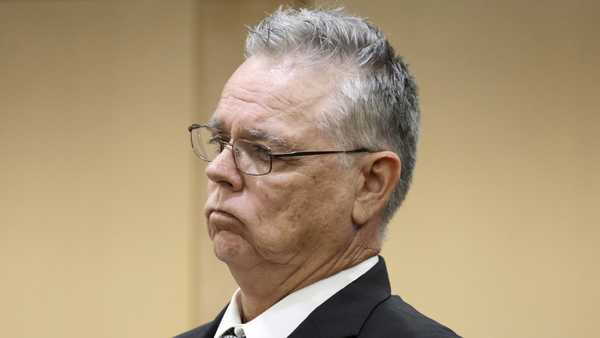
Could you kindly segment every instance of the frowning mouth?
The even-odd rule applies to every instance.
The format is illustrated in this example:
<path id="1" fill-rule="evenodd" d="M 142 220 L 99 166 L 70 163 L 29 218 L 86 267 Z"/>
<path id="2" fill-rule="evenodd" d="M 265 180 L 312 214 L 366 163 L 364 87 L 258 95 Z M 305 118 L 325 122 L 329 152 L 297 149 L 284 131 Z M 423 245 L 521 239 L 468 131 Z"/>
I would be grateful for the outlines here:
<path id="1" fill-rule="evenodd" d="M 233 213 L 226 211 L 222 209 L 214 208 L 210 207 L 206 209 L 205 213 L 205 217 L 206 217 L 208 221 L 213 214 L 218 215 L 220 215 L 226 217 L 230 217 L 235 219 L 239 221 L 239 220 Z"/>
<path id="2" fill-rule="evenodd" d="M 207 221 L 208 225 L 209 235 L 212 238 L 214 234 L 220 231 L 229 231 L 234 233 L 241 234 L 243 226 L 242 222 L 234 215 L 226 211 L 219 209 L 208 209 L 206 213 Z"/>

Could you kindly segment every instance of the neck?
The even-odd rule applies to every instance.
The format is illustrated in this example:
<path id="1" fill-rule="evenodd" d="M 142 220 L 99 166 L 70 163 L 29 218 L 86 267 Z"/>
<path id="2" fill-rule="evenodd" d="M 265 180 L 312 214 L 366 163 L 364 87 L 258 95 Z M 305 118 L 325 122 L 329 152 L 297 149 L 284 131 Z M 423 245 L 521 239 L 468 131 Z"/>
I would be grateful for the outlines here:
<path id="1" fill-rule="evenodd" d="M 358 264 L 380 252 L 381 244 L 378 236 L 359 236 L 360 230 L 347 246 L 340 252 L 328 255 L 319 252 L 315 252 L 297 262 L 289 264 L 274 264 L 266 262 L 255 265 L 250 268 L 244 267 L 229 266 L 231 273 L 241 289 L 241 316 L 243 323 L 252 320 L 283 298 L 292 293 L 314 283 Z"/>

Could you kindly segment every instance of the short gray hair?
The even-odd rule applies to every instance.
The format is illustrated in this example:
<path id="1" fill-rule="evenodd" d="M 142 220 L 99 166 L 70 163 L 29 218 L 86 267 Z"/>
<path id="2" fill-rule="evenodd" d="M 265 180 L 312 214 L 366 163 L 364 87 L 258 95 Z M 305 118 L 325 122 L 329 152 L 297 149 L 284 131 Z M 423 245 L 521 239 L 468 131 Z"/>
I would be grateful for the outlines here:
<path id="1" fill-rule="evenodd" d="M 279 57 L 291 55 L 303 57 L 313 62 L 322 62 L 337 65 L 346 71 L 345 80 L 338 84 L 335 111 L 322 114 L 320 127 L 334 135 L 338 144 L 344 147 L 363 147 L 373 150 L 392 150 L 401 158 L 401 177 L 384 209 L 382 231 L 406 196 L 411 181 L 416 159 L 416 148 L 418 141 L 420 115 L 416 83 L 401 57 L 397 55 L 381 31 L 365 19 L 348 15 L 341 9 L 300 9 L 280 8 L 249 30 L 245 53 L 247 58 L 255 55 L 273 57 Z"/>

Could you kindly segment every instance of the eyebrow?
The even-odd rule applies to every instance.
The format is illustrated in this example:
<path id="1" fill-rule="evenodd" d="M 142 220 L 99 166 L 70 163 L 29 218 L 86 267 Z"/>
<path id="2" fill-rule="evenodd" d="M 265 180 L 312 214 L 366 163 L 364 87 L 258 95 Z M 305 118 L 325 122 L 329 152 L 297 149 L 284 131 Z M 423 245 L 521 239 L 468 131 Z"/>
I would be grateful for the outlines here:
<path id="1" fill-rule="evenodd" d="M 260 141 L 267 142 L 271 146 L 276 147 L 282 149 L 291 150 L 292 146 L 289 141 L 281 137 L 273 135 L 263 130 L 254 128 L 242 129 L 243 138 L 244 138 L 250 141 Z M 220 132 L 224 132 L 224 122 L 219 119 L 212 119 L 207 122 L 207 126 Z"/>
<path id="2" fill-rule="evenodd" d="M 251 140 L 258 140 L 265 141 L 271 145 L 278 148 L 288 150 L 292 148 L 290 142 L 283 138 L 268 133 L 263 130 L 251 128 L 244 130 L 248 135 Z"/>

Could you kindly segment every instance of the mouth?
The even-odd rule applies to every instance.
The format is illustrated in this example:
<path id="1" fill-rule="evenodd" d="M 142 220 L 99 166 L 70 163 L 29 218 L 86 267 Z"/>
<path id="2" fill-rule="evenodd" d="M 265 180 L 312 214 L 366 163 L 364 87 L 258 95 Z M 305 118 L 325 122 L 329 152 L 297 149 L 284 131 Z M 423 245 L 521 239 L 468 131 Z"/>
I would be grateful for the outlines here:
<path id="1" fill-rule="evenodd" d="M 213 208 L 208 208 L 205 213 L 208 224 L 209 234 L 211 238 L 218 232 L 223 231 L 227 231 L 240 234 L 243 232 L 243 223 L 233 214 L 227 211 L 221 209 Z"/>
<path id="2" fill-rule="evenodd" d="M 205 212 L 205 216 L 207 220 L 211 220 L 210 219 L 212 215 L 217 215 L 219 216 L 232 218 L 238 221 L 239 223 L 239 219 L 232 213 L 228 211 L 221 209 L 211 207 L 207 207 Z"/>

